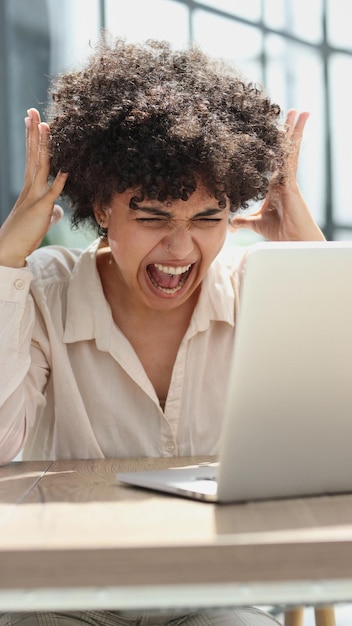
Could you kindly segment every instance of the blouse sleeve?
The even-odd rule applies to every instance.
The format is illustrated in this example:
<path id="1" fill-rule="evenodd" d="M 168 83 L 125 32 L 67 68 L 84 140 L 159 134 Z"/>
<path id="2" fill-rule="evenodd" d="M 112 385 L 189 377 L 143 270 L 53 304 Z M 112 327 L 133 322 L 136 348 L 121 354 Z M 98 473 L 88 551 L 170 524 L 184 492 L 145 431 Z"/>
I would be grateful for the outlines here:
<path id="1" fill-rule="evenodd" d="M 10 461 L 19 453 L 23 446 L 26 434 L 26 397 L 29 391 L 27 377 L 31 364 L 31 341 L 34 324 L 34 305 L 30 290 L 30 286 L 32 278 L 31 272 L 27 268 L 19 269 L 0 267 L 0 466 Z M 33 380 L 30 385 L 40 386 L 42 382 Z M 38 399 L 41 404 L 43 399 Z"/>

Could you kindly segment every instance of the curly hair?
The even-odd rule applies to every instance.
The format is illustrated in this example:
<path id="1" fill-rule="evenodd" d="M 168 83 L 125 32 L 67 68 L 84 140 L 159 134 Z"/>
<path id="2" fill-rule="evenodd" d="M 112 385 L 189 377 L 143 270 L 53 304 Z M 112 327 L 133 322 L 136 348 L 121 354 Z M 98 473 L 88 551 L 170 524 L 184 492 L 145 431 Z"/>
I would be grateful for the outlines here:
<path id="1" fill-rule="evenodd" d="M 135 188 L 137 202 L 145 198 L 158 200 L 177 199 L 187 200 L 195 190 L 200 180 L 222 207 L 229 198 L 231 212 L 248 206 L 249 202 L 262 199 L 267 192 L 270 179 L 275 172 L 283 171 L 285 152 L 285 129 L 279 124 L 280 106 L 272 102 L 261 86 L 244 80 L 238 68 L 217 59 L 210 58 L 196 46 L 183 50 L 173 50 L 168 42 L 149 40 L 141 44 L 127 43 L 124 38 L 110 39 L 105 37 L 99 42 L 85 66 L 57 77 L 52 83 L 50 90 L 51 101 L 46 112 L 51 131 L 51 177 L 61 170 L 69 173 L 64 195 L 73 210 L 72 224 L 88 223 L 97 228 L 92 205 L 108 206 L 114 194 Z"/>

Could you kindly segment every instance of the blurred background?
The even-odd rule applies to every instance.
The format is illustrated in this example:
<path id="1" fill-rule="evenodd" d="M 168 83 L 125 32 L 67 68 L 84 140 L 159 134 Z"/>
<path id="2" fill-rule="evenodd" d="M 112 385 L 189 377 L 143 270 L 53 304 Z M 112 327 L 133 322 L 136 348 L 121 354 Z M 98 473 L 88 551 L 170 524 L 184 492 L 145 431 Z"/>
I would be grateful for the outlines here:
<path id="1" fill-rule="evenodd" d="M 271 97 L 280 104 L 284 112 L 291 108 L 310 111 L 301 152 L 299 179 L 302 190 L 315 217 L 329 240 L 352 239 L 352 211 L 350 191 L 352 131 L 349 94 L 352 71 L 351 0 L 34 0 L 0 0 L 0 151 L 1 157 L 0 180 L 0 221 L 4 220 L 21 189 L 25 162 L 25 135 L 23 119 L 28 108 L 34 106 L 42 112 L 46 105 L 48 83 L 55 74 L 78 67 L 86 58 L 103 28 L 130 41 L 143 41 L 148 38 L 167 39 L 175 47 L 182 47 L 196 41 L 207 53 L 236 63 L 249 79 L 263 83 Z M 67 218 L 49 232 L 48 243 L 77 244 L 79 236 L 83 241 L 89 234 L 70 232 Z M 252 234 L 241 230 L 241 241 L 247 243 Z"/>

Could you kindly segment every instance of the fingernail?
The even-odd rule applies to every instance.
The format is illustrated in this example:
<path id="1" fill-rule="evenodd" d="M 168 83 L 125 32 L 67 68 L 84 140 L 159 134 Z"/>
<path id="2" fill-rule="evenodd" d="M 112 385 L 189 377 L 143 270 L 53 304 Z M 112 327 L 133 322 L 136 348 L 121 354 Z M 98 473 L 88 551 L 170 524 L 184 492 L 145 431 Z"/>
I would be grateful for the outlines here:
<path id="1" fill-rule="evenodd" d="M 26 117 L 24 118 L 25 126 L 28 130 L 31 126 L 31 121 L 30 117 Z"/>

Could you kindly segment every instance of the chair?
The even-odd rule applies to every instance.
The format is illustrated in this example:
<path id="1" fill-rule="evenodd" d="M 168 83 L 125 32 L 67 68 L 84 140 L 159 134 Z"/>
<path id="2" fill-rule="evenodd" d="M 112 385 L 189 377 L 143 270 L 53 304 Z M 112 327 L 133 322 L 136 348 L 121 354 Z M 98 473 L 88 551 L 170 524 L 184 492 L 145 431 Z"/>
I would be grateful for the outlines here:
<path id="1" fill-rule="evenodd" d="M 315 615 L 315 622 L 316 626 L 336 626 L 335 614 L 333 606 L 324 606 L 322 607 L 315 607 L 314 611 Z M 304 626 L 304 608 L 299 607 L 285 611 L 284 616 L 284 622 L 285 626 Z"/>

